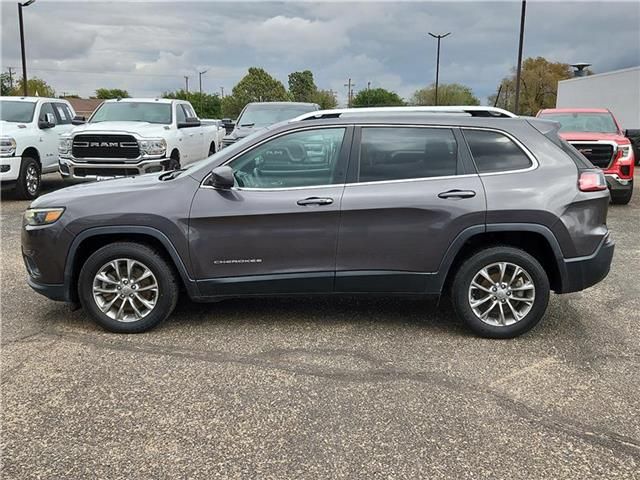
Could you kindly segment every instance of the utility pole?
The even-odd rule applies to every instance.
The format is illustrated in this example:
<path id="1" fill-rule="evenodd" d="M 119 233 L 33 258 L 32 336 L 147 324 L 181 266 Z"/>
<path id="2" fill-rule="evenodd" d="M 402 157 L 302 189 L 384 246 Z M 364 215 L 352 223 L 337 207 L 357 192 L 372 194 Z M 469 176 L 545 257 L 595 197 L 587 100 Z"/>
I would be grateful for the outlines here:
<path id="1" fill-rule="evenodd" d="M 224 98 L 224 87 L 222 86 L 220 87 L 221 91 L 221 98 Z"/>
<path id="2" fill-rule="evenodd" d="M 189 92 L 189 76 L 184 75 L 185 81 L 185 90 L 188 95 Z"/>
<path id="3" fill-rule="evenodd" d="M 520 87 L 521 80 L 522 60 L 523 51 L 524 33 L 525 24 L 526 4 L 526 0 L 523 0 L 521 7 L 520 32 L 519 36 L 519 40 L 518 59 L 516 76 L 515 95 L 515 104 L 514 113 L 519 115 Z"/>
<path id="4" fill-rule="evenodd" d="M 18 2 L 19 24 L 21 47 L 22 64 L 23 76 L 23 95 L 28 97 L 27 79 L 26 60 L 25 47 L 24 36 L 23 15 L 22 11 L 24 7 L 28 6 L 35 2 L 35 0 L 28 0 L 23 3 Z"/>
<path id="5" fill-rule="evenodd" d="M 438 34 L 438 35 L 429 32 L 429 35 L 437 39 L 437 52 L 436 69 L 435 92 L 435 105 L 438 106 L 438 94 L 439 74 L 440 50 L 441 38 L 445 38 L 451 34 L 451 31 L 443 35 Z"/>
<path id="6" fill-rule="evenodd" d="M 353 92 L 353 88 L 355 85 L 355 83 L 352 83 L 352 79 L 350 78 L 349 77 L 348 81 L 349 82 L 343 85 L 348 88 L 348 108 L 351 108 Z"/>
<path id="7" fill-rule="evenodd" d="M 202 75 L 206 74 L 208 70 L 204 70 L 206 71 L 199 72 L 199 94 L 200 92 L 199 105 L 201 112 L 202 110 Z M 203 114 L 199 113 L 200 116 L 203 116 L 201 115 Z"/>

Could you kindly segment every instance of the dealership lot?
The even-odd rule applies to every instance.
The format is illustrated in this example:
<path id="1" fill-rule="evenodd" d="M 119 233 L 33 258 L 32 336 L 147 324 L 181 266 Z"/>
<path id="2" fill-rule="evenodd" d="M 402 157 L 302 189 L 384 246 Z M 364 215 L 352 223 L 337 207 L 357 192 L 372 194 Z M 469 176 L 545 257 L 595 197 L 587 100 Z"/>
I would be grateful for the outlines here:
<path id="1" fill-rule="evenodd" d="M 28 203 L 2 198 L 2 417 L 3 477 L 12 478 L 184 478 L 199 476 L 211 478 L 637 478 L 640 467 L 640 259 L 640 190 L 638 186 L 630 206 L 610 206 L 609 224 L 617 244 L 612 271 L 605 281 L 582 293 L 552 297 L 545 321 L 528 335 L 504 342 L 476 338 L 455 321 L 451 308 L 421 301 L 392 298 L 310 298 L 232 300 L 205 305 L 182 302 L 170 320 L 151 333 L 123 337 L 102 331 L 83 313 L 40 297 L 27 286 L 20 251 L 20 216 Z M 62 183 L 55 174 L 44 177 L 44 190 L 59 188 Z"/>

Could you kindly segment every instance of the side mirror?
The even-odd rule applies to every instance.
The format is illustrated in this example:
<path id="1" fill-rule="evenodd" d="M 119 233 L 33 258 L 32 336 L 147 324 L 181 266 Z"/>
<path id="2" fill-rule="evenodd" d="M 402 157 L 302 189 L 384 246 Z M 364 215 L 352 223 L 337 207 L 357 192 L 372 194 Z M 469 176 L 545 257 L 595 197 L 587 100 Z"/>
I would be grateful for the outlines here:
<path id="1" fill-rule="evenodd" d="M 45 119 L 38 122 L 38 127 L 41 129 L 47 129 L 55 127 L 56 124 L 54 115 L 51 113 L 46 113 L 45 115 Z"/>
<path id="2" fill-rule="evenodd" d="M 640 137 L 640 129 L 626 129 L 624 133 L 625 137 L 629 138 L 636 137 Z"/>
<path id="3" fill-rule="evenodd" d="M 74 125 L 80 125 L 86 123 L 86 118 L 83 116 L 75 116 L 72 120 L 71 124 L 72 123 Z"/>
<path id="4" fill-rule="evenodd" d="M 187 117 L 184 122 L 178 122 L 177 127 L 178 128 L 186 128 L 200 126 L 201 124 L 200 120 L 198 118 L 192 117 Z"/>
<path id="5" fill-rule="evenodd" d="M 227 166 L 222 166 L 215 168 L 212 172 L 212 176 L 210 182 L 213 187 L 219 189 L 227 190 L 231 188 L 235 185 L 235 180 L 232 167 Z"/>

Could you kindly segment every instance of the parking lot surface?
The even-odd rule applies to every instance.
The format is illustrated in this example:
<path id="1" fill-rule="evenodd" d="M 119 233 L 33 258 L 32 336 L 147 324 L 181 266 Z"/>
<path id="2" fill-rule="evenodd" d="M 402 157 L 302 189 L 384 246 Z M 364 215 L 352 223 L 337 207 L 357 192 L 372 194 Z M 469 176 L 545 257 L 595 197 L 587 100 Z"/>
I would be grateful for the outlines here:
<path id="1" fill-rule="evenodd" d="M 180 303 L 173 317 L 151 333 L 129 336 L 109 334 L 96 327 L 85 314 L 39 296 L 27 286 L 20 251 L 21 213 L 29 204 L 4 198 L 1 206 L 2 478 L 123 478 L 207 478 L 312 479 L 325 478 L 588 479 L 640 478 L 640 191 L 637 177 L 635 197 L 629 206 L 610 206 L 609 225 L 617 244 L 612 270 L 605 281 L 581 293 L 552 297 L 545 320 L 529 334 L 513 340 L 499 341 L 475 338 L 456 320 L 449 306 L 398 298 L 314 298 L 230 300 L 212 304 Z M 54 175 L 45 177 L 45 189 L 59 188 L 62 182 Z"/>

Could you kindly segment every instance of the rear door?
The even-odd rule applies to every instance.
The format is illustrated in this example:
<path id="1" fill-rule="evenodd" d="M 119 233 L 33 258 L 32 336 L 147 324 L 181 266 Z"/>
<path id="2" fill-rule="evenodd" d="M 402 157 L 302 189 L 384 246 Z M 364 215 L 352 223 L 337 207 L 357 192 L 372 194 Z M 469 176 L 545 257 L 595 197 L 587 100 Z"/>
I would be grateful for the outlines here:
<path id="1" fill-rule="evenodd" d="M 460 132 L 452 127 L 390 126 L 363 126 L 356 130 L 349 171 L 349 178 L 343 196 L 336 264 L 336 292 L 383 292 L 438 293 L 430 290 L 439 291 L 438 272 L 445 253 L 455 238 L 464 230 L 474 226 L 483 229 L 485 218 L 485 195 L 481 181 L 474 171 Z"/>
<path id="2" fill-rule="evenodd" d="M 329 292 L 333 289 L 336 249 L 341 203 L 352 132 L 348 127 L 316 127 L 287 132 L 264 142 L 233 158 L 228 164 L 234 171 L 236 186 L 230 190 L 218 190 L 205 184 L 197 192 L 192 204 L 189 236 L 191 260 L 201 293 L 205 296 L 274 293 Z"/>

